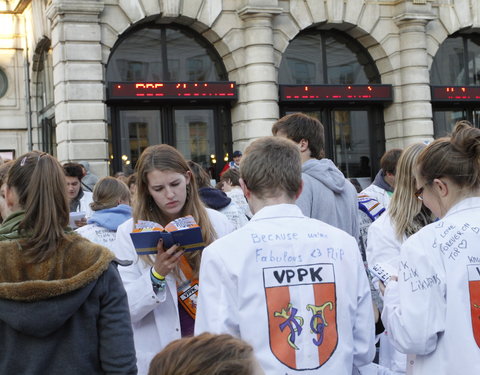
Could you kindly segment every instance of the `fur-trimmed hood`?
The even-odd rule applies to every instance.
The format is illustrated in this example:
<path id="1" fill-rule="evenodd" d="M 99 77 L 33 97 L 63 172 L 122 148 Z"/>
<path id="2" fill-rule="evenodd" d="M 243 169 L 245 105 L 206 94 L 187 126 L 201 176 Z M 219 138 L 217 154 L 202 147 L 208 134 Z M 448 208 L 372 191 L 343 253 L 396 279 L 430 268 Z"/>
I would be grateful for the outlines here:
<path id="1" fill-rule="evenodd" d="M 75 313 L 88 297 L 98 279 L 107 269 L 114 258 L 114 254 L 107 249 L 83 238 L 75 233 L 70 233 L 62 243 L 53 257 L 43 262 L 34 264 L 28 263 L 23 254 L 18 240 L 6 240 L 0 241 L 0 319 L 18 331 L 25 332 L 38 337 L 42 337 L 57 329 Z"/>

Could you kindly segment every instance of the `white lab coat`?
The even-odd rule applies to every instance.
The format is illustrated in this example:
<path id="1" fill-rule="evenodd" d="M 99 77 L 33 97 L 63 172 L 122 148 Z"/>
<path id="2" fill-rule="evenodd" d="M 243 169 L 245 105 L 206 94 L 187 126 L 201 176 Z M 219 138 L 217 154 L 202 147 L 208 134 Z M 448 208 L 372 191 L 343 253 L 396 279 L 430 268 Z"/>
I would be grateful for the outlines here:
<path id="1" fill-rule="evenodd" d="M 116 236 L 116 231 L 105 228 L 95 223 L 92 223 L 76 229 L 75 231 L 83 237 L 93 242 L 106 247 L 113 251 L 115 246 L 113 246 Z"/>
<path id="2" fill-rule="evenodd" d="M 265 207 L 255 214 L 245 226 L 210 245 L 204 250 L 200 273 L 200 285 L 195 334 L 207 331 L 215 333 L 229 333 L 245 340 L 251 344 L 260 363 L 267 375 L 290 374 L 299 373 L 291 368 L 302 370 L 302 374 L 318 374 L 320 363 L 324 361 L 319 371 L 339 375 L 352 375 L 352 365 L 360 366 L 370 363 L 374 355 L 374 319 L 369 284 L 357 244 L 354 238 L 339 229 L 317 220 L 305 217 L 296 205 L 282 204 Z M 332 309 L 326 309 L 325 320 L 314 320 L 312 306 L 327 306 L 330 301 Z M 323 333 L 323 342 L 318 345 L 319 336 L 312 331 L 312 325 L 319 332 L 317 323 L 325 321 Z M 286 327 L 279 327 L 288 320 L 297 322 L 296 332 L 293 323 Z M 288 343 L 289 338 L 298 349 Z M 320 272 L 315 277 L 315 270 Z"/>
<path id="3" fill-rule="evenodd" d="M 388 211 L 388 210 L 371 224 L 368 231 L 367 252 L 367 261 L 370 266 L 377 264 L 381 264 L 385 268 L 389 268 L 398 270 L 400 262 L 400 249 L 402 244 L 406 239 L 405 234 L 400 242 L 397 236 Z M 406 368 L 407 360 L 406 355 L 395 349 L 389 337 L 388 330 L 380 335 L 380 341 L 379 364 L 399 374 L 406 372 Z M 378 279 L 373 281 L 375 286 L 378 286 Z M 394 275 L 398 275 L 397 271 Z"/>
<path id="4" fill-rule="evenodd" d="M 253 216 L 247 201 L 241 188 L 237 186 L 235 186 L 229 191 L 225 192 L 228 197 L 232 199 L 241 209 L 243 212 L 248 218 L 249 219 Z"/>
<path id="5" fill-rule="evenodd" d="M 75 212 L 83 212 L 86 214 L 86 218 L 88 218 L 93 214 L 93 210 L 91 209 L 90 205 L 93 201 L 93 193 L 87 191 L 83 191 L 83 195 Z"/>
<path id="6" fill-rule="evenodd" d="M 450 209 L 443 219 L 427 226 L 411 237 L 402 245 L 399 278 L 398 282 L 393 281 L 388 284 L 385 292 L 382 318 L 391 337 L 399 350 L 417 355 L 412 374 L 418 375 L 475 375 L 480 374 L 480 334 L 477 330 L 475 339 L 473 326 L 478 327 L 480 301 L 470 294 L 469 287 L 479 295 L 480 269 L 480 197 L 464 199 Z"/>
<path id="7" fill-rule="evenodd" d="M 372 184 L 368 186 L 368 187 L 361 191 L 360 195 L 367 195 L 370 197 L 375 199 L 382 204 L 382 206 L 386 208 L 387 209 L 389 205 L 391 197 L 388 192 L 384 189 L 380 187 L 375 185 L 372 182 Z"/>
<path id="8" fill-rule="evenodd" d="M 176 281 L 174 275 L 170 274 L 166 277 L 167 287 L 155 295 L 150 277 L 150 266 L 139 259 L 134 248 L 130 235 L 133 229 L 133 219 L 129 219 L 118 227 L 116 240 L 113 249 L 117 257 L 122 260 L 133 260 L 133 265 L 126 267 L 119 267 L 119 271 L 127 293 L 133 329 L 137 357 L 138 375 L 147 374 L 151 359 L 170 342 L 181 337 L 181 333 L 177 299 Z M 208 216 L 219 238 L 233 231 L 233 226 L 224 215 L 214 210 L 207 208 Z"/>

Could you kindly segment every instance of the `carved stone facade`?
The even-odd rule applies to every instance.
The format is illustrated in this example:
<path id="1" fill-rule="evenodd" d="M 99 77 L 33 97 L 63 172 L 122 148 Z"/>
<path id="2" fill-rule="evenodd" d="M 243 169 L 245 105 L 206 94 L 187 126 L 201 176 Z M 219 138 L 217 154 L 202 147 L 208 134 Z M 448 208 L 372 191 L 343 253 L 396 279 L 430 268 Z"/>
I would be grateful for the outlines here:
<path id="1" fill-rule="evenodd" d="M 105 70 L 112 48 L 120 36 L 133 25 L 147 18 L 163 23 L 174 23 L 186 26 L 203 36 L 219 54 L 228 73 L 228 80 L 237 82 L 239 99 L 231 109 L 232 139 L 236 149 L 243 149 L 252 139 L 270 134 L 271 125 L 279 116 L 277 72 L 284 52 L 292 39 L 302 31 L 312 26 L 325 30 L 338 30 L 356 39 L 371 56 L 380 74 L 382 83 L 393 85 L 394 101 L 384 109 L 386 148 L 403 147 L 413 142 L 433 138 L 432 107 L 430 101 L 429 71 L 436 52 L 447 37 L 461 30 L 475 33 L 480 30 L 480 3 L 476 0 L 403 0 L 289 0 L 25 0 L 0 1 L 0 68 L 7 78 L 8 87 L 0 100 L 0 150 L 14 150 L 17 156 L 31 149 L 43 148 L 41 120 L 46 112 L 54 113 L 54 131 L 56 154 L 60 161 L 89 160 L 94 172 L 100 175 L 108 175 L 108 145 Z M 42 102 L 39 97 L 48 98 L 48 85 L 37 78 L 45 65 L 40 60 L 50 55 L 54 97 Z"/>

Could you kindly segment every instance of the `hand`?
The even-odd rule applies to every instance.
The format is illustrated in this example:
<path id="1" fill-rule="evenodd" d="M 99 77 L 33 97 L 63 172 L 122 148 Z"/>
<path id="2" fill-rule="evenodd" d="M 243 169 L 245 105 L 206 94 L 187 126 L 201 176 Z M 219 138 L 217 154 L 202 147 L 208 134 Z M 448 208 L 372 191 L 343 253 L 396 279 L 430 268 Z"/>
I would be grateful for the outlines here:
<path id="1" fill-rule="evenodd" d="M 87 223 L 87 219 L 84 217 L 79 220 L 76 220 L 74 221 L 77 227 L 82 227 L 86 225 Z"/>
<path id="2" fill-rule="evenodd" d="M 381 281 L 379 281 L 379 289 L 383 297 L 386 287 L 386 285 Z M 398 277 L 393 275 L 388 279 L 389 283 L 391 281 L 398 281 Z"/>
<path id="3" fill-rule="evenodd" d="M 157 255 L 155 260 L 154 269 L 156 272 L 162 276 L 167 276 L 177 265 L 180 258 L 184 252 L 178 245 L 174 245 L 165 251 L 163 245 L 163 241 L 164 240 L 160 239 L 157 244 Z"/>

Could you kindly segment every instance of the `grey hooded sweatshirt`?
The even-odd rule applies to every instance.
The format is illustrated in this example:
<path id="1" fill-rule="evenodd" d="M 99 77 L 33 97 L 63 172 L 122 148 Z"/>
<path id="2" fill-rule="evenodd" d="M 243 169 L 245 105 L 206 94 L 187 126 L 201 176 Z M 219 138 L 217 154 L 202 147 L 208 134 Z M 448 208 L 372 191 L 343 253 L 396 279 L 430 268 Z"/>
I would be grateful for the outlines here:
<path id="1" fill-rule="evenodd" d="M 337 168 L 331 160 L 327 159 L 311 159 L 302 164 L 302 170 L 303 190 L 296 203 L 300 208 L 305 216 L 317 219 L 343 230 L 358 239 L 359 235 L 358 212 L 358 206 L 356 189 L 344 176 L 342 172 Z"/>

